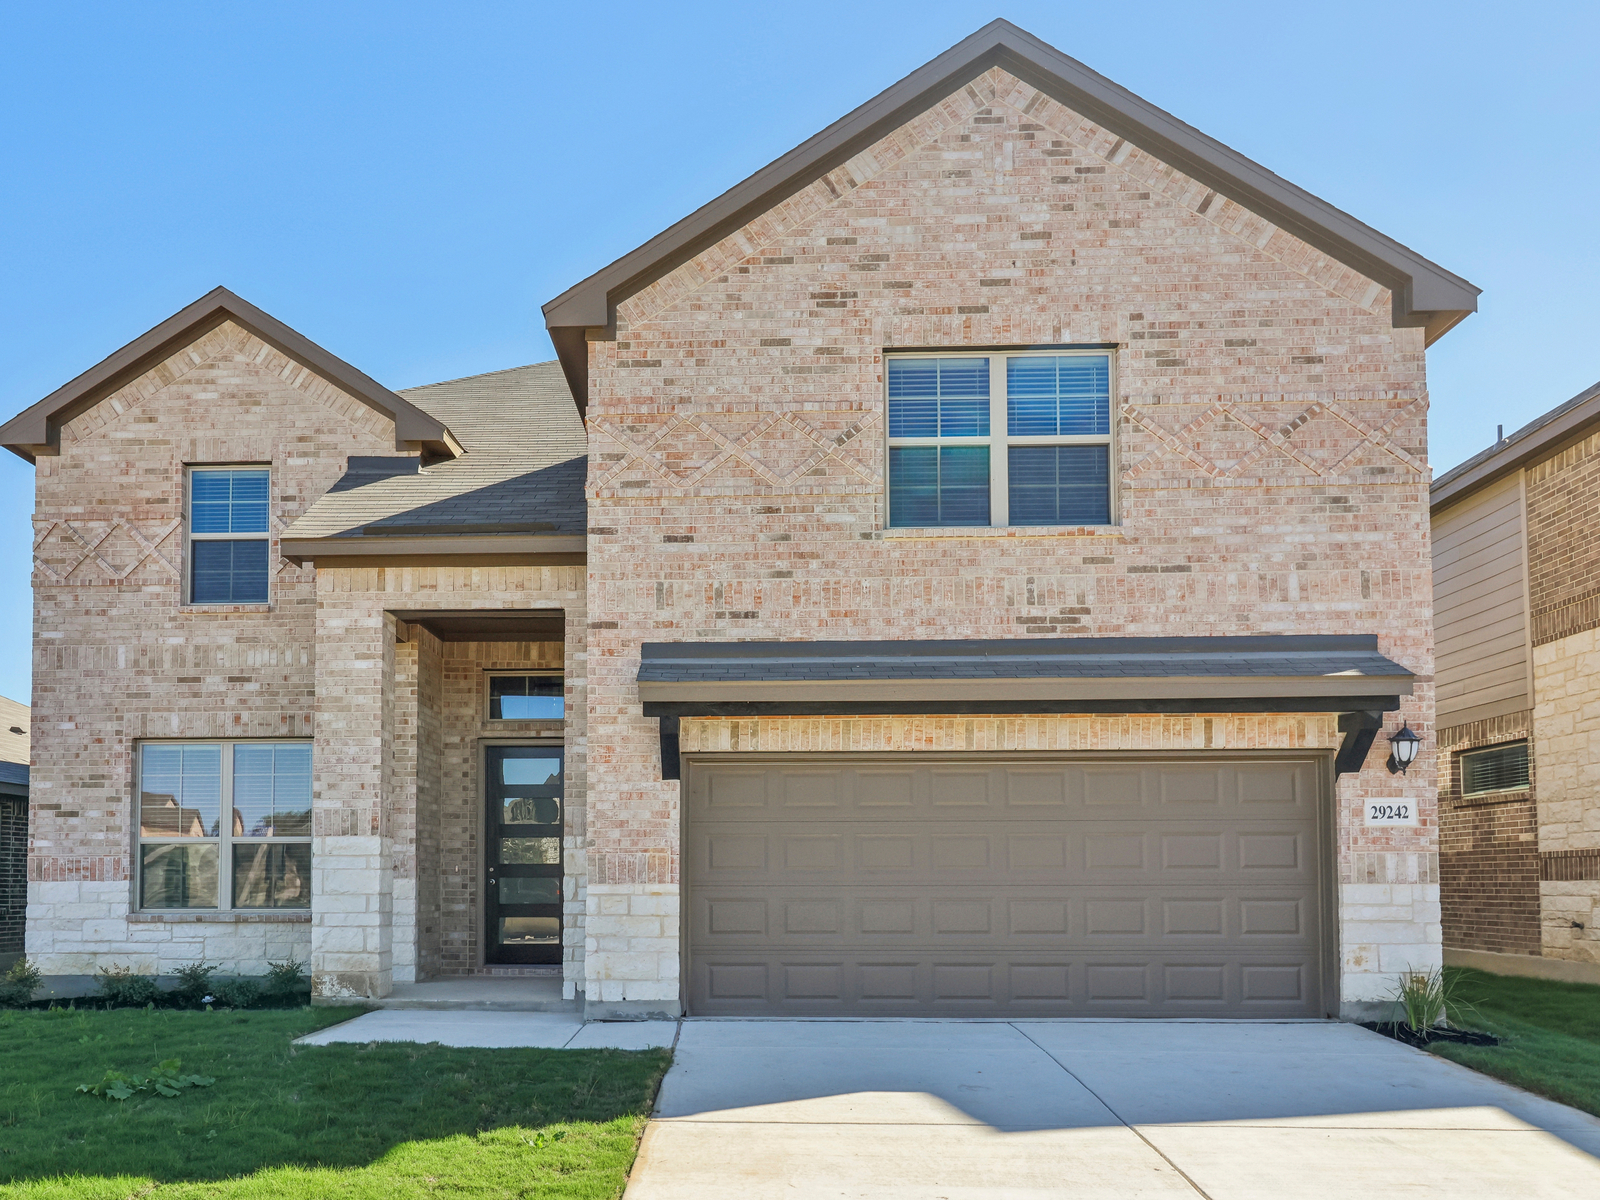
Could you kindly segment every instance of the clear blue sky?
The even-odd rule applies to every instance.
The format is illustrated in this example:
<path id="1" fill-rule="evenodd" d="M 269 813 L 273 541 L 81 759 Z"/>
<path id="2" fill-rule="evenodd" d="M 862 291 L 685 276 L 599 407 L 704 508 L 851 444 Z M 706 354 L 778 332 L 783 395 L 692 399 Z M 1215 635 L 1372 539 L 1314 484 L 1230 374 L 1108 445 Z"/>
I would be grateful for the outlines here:
<path id="1" fill-rule="evenodd" d="M 538 305 L 703 203 L 996 16 L 1006 17 L 1146 98 L 1484 288 L 1480 310 L 1430 351 L 1434 465 L 1443 470 L 1600 378 L 1596 197 L 1600 195 L 1599 4 L 1352 3 L 1308 5 L 1150 0 L 1137 6 L 1017 2 L 985 8 L 942 0 L 716 4 L 368 3 L 178 4 L 11 4 L 0 56 L 0 408 L 9 417 L 219 283 L 224 284 L 393 388 L 551 358 Z M 28 698 L 31 467 L 0 451 L 0 694 Z"/>

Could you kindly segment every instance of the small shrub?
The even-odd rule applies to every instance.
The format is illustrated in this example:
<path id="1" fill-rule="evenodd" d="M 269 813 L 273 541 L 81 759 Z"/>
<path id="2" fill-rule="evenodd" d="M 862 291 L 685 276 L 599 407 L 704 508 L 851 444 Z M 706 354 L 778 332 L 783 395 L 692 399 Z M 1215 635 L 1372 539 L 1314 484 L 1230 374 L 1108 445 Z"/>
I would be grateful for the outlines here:
<path id="1" fill-rule="evenodd" d="M 1395 1001 L 1400 1007 L 1404 1024 L 1417 1034 L 1433 1029 L 1449 1027 L 1452 1017 L 1465 1017 L 1477 1014 L 1475 1004 L 1459 994 L 1459 975 L 1445 972 L 1441 967 L 1426 971 L 1410 970 L 1403 973 L 1394 994 Z"/>
<path id="2" fill-rule="evenodd" d="M 249 1008 L 260 1002 L 262 988 L 254 979 L 236 979 L 221 982 L 213 986 L 208 1003 L 215 1007 L 232 1008 Z"/>
<path id="3" fill-rule="evenodd" d="M 205 1002 L 205 998 L 215 991 L 211 978 L 219 967 L 203 961 L 181 967 L 176 971 L 177 984 L 167 995 L 177 1004 L 199 1006 Z"/>
<path id="4" fill-rule="evenodd" d="M 114 966 L 97 970 L 99 999 L 112 1007 L 140 1007 L 154 1002 L 160 995 L 159 987 L 154 977 L 136 974 L 131 966 Z"/>
<path id="5" fill-rule="evenodd" d="M 42 984 L 42 972 L 24 956 L 16 960 L 0 980 L 0 1007 L 22 1007 L 31 1002 L 34 994 Z"/>
<path id="6" fill-rule="evenodd" d="M 291 1000 L 309 992 L 309 979 L 305 971 L 307 963 L 292 959 L 276 963 L 269 962 L 263 993 L 265 997 L 276 1000 Z"/>
<path id="7" fill-rule="evenodd" d="M 134 1076 L 108 1069 L 103 1079 L 96 1083 L 79 1085 L 76 1091 L 115 1101 L 124 1101 L 141 1092 L 148 1092 L 168 1098 L 176 1097 L 182 1090 L 194 1087 L 208 1087 L 215 1083 L 214 1077 L 192 1074 L 186 1075 L 180 1074 L 181 1060 L 176 1058 L 161 1061 L 148 1076 Z"/>

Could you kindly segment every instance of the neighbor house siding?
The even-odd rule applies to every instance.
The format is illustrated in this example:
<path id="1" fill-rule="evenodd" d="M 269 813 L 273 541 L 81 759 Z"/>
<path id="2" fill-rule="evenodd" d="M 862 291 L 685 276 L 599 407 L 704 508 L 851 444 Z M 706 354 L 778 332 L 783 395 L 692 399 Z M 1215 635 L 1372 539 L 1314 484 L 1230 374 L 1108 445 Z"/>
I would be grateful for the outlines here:
<path id="1" fill-rule="evenodd" d="M 1388 292 L 1000 70 L 993 70 L 617 307 L 616 339 L 590 341 L 590 861 L 590 896 L 618 919 L 589 933 L 589 1002 L 667 1004 L 678 998 L 679 785 L 661 778 L 656 723 L 641 714 L 635 683 L 641 641 L 765 638 L 988 638 L 1056 634 L 1377 633 L 1382 650 L 1419 676 L 1402 714 L 1431 744 L 1433 715 L 1424 369 L 1421 331 L 1392 327 Z M 1116 426 L 1121 524 L 1111 529 L 885 531 L 883 350 L 899 346 L 971 347 L 1114 342 L 1121 381 Z M 1432 753 L 1402 778 L 1382 772 L 1381 740 L 1366 771 L 1341 779 L 1337 800 L 1345 999 L 1381 1000 L 1399 969 L 1438 961 L 1437 854 Z M 1363 800 L 1406 796 L 1424 816 L 1419 828 L 1364 828 Z"/>
<path id="2" fill-rule="evenodd" d="M 1530 707 L 1521 475 L 1517 472 L 1433 518 L 1433 564 L 1438 717 L 1441 727 L 1461 725 L 1524 711 Z"/>

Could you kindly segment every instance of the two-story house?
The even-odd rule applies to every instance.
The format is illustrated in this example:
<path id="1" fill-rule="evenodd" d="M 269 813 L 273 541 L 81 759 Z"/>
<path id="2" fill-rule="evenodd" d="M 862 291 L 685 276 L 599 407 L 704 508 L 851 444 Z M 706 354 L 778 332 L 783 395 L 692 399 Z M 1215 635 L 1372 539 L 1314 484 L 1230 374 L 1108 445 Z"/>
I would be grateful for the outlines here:
<path id="1" fill-rule="evenodd" d="M 1440 963 L 1424 349 L 1475 309 L 1476 288 L 1008 24 L 996 21 L 544 308 L 560 361 L 394 393 L 233 295 L 216 291 L 0 428 L 0 441 L 37 463 L 36 731 L 28 950 L 52 974 L 117 962 L 156 972 L 202 957 L 245 971 L 289 953 L 310 958 L 318 997 L 383 996 L 397 983 L 508 970 L 557 970 L 589 1014 L 1355 1015 L 1386 999 L 1400 970 Z M 1386 771 L 1387 740 L 1406 723 L 1423 741 L 1409 772 Z"/>
<path id="2" fill-rule="evenodd" d="M 1593 386 L 1436 479 L 1431 489 L 1436 625 L 1442 912 L 1446 961 L 1507 973 L 1600 983 L 1600 634 L 1600 385 Z"/>

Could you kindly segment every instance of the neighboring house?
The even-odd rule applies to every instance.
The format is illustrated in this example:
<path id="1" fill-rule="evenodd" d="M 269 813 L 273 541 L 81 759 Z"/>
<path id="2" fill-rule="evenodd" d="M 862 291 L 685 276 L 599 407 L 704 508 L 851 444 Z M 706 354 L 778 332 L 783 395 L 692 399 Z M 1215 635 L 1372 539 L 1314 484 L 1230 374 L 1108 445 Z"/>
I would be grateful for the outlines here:
<path id="1" fill-rule="evenodd" d="M 202 957 L 245 971 L 288 953 L 310 958 L 318 997 L 384 996 L 397 981 L 557 967 L 592 1017 L 676 1013 L 1314 1016 L 1371 1012 L 1403 969 L 1439 963 L 1424 348 L 1475 309 L 1477 289 L 1003 22 L 994 23 L 545 308 L 560 361 L 395 393 L 220 288 L 0 428 L 0 441 L 37 463 L 37 767 L 28 945 L 49 973 L 78 974 L 112 961 L 160 972 Z M 1407 721 L 1425 746 L 1408 775 L 1384 770 L 1385 740 Z"/>
<path id="2" fill-rule="evenodd" d="M 1600 696 L 1600 385 L 1596 385 L 1438 478 L 1431 488 L 1437 652 L 1437 686 L 1443 928 L 1448 959 L 1499 971 L 1600 981 Z"/>
<path id="3" fill-rule="evenodd" d="M 4 971 L 24 951 L 24 928 L 27 899 L 28 794 L 29 770 L 29 708 L 18 702 L 0 695 L 0 971 Z"/>

